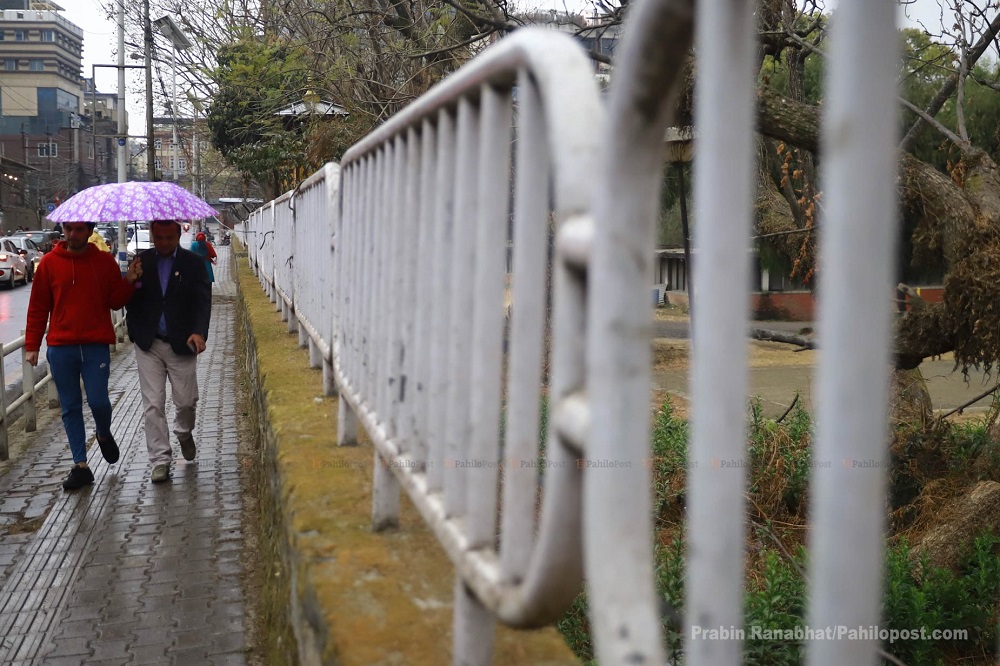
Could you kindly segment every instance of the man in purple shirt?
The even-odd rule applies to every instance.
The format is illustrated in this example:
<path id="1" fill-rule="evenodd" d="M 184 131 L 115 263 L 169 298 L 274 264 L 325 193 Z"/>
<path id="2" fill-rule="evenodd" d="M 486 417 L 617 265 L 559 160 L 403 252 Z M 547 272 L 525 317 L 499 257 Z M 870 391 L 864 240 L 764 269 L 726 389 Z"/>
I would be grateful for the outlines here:
<path id="1" fill-rule="evenodd" d="M 211 285 L 201 257 L 179 246 L 181 227 L 177 220 L 158 220 L 151 223 L 150 231 L 153 247 L 138 254 L 146 280 L 136 283 L 136 291 L 127 307 L 127 323 L 130 338 L 134 343 L 144 410 L 144 427 L 153 483 L 168 481 L 173 457 L 165 409 L 166 399 L 166 383 L 169 378 L 175 414 L 172 430 L 177 437 L 184 459 L 194 461 L 196 448 L 192 432 L 195 424 L 195 411 L 198 397 L 196 356 L 205 350 L 211 314 Z"/>

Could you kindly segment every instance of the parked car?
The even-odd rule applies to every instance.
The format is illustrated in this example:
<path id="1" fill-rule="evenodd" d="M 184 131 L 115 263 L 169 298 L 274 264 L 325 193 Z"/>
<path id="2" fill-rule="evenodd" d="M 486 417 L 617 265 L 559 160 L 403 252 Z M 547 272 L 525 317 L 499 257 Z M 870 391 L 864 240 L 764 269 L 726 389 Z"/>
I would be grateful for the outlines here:
<path id="1" fill-rule="evenodd" d="M 60 232 L 48 230 L 34 230 L 12 232 L 11 236 L 24 236 L 29 238 L 34 241 L 39 250 L 46 253 L 52 250 L 55 245 L 61 238 Z"/>
<path id="2" fill-rule="evenodd" d="M 0 283 L 12 289 L 18 281 L 26 285 L 28 281 L 28 269 L 26 260 L 18 251 L 17 247 L 10 238 L 0 238 Z"/>
<path id="3" fill-rule="evenodd" d="M 2 240 L 9 240 L 17 247 L 17 251 L 25 260 L 27 267 L 27 277 L 28 281 L 33 280 L 34 274 L 42 258 L 43 254 L 34 241 L 25 236 L 13 236 Z"/>
<path id="4" fill-rule="evenodd" d="M 134 255 L 148 248 L 152 247 L 152 243 L 149 229 L 137 229 L 126 245 L 126 251 Z"/>

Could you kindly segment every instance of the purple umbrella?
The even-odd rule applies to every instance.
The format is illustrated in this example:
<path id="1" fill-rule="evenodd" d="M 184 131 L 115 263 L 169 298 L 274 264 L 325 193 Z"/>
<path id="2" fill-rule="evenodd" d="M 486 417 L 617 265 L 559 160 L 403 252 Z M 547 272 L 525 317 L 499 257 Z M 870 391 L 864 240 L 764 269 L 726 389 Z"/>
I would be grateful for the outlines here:
<path id="1" fill-rule="evenodd" d="M 192 220 L 216 215 L 217 211 L 201 199 L 173 183 L 167 182 L 136 181 L 99 185 L 85 189 L 72 196 L 46 217 L 53 222 L 100 222 L 174 220 Z"/>

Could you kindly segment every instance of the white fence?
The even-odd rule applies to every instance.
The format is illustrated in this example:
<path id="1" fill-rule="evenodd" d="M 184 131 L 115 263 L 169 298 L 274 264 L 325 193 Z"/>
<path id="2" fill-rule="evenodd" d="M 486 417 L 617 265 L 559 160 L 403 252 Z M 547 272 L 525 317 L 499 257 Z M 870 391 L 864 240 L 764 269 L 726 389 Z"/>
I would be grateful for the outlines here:
<path id="1" fill-rule="evenodd" d="M 297 188 L 257 211 L 240 230 L 259 280 L 341 399 L 339 442 L 352 443 L 359 421 L 376 445 L 373 521 L 377 529 L 397 522 L 400 487 L 405 489 L 456 565 L 454 663 L 489 663 L 494 621 L 528 628 L 556 621 L 587 579 L 594 641 L 600 663 L 664 663 L 649 504 L 649 284 L 670 85 L 678 78 L 692 42 L 693 2 L 646 0 L 634 5 L 605 108 L 586 57 L 567 36 L 536 29 L 519 30 L 478 57 Z M 743 626 L 744 468 L 711 463 L 746 458 L 745 419 L 749 239 L 752 220 L 755 47 L 752 1 L 702 3 L 697 7 L 698 45 L 696 189 L 699 306 L 694 324 L 693 410 L 687 490 L 688 550 L 686 664 L 739 664 L 742 642 L 693 640 L 693 629 Z M 818 326 L 822 345 L 814 458 L 885 460 L 890 284 L 895 223 L 894 4 L 839 1 L 825 102 L 822 264 L 839 278 L 825 285 Z M 808 624 L 812 627 L 877 625 L 879 619 L 885 468 L 814 467 Z M 816 641 L 807 645 L 810 664 L 875 664 L 878 641 Z M 543 449 L 537 436 L 543 403 L 549 415 Z M 506 274 L 507 246 L 513 247 L 512 272 Z"/>
<path id="2" fill-rule="evenodd" d="M 24 406 L 24 432 L 35 432 L 37 428 L 37 409 L 38 391 L 47 387 L 45 398 L 49 408 L 55 408 L 59 405 L 58 397 L 49 367 L 45 364 L 45 374 L 35 382 L 35 368 L 25 360 L 25 337 L 23 329 L 22 334 L 17 338 L 9 342 L 0 344 L 0 461 L 9 460 L 9 431 L 11 424 L 11 413 Z M 20 351 L 22 367 L 21 393 L 9 405 L 6 401 L 6 391 L 7 381 L 5 375 L 4 361 L 8 355 Z M 126 333 L 124 310 L 117 310 L 111 312 L 113 325 L 118 343 L 124 341 Z M 111 349 L 116 350 L 118 345 L 113 345 Z"/>

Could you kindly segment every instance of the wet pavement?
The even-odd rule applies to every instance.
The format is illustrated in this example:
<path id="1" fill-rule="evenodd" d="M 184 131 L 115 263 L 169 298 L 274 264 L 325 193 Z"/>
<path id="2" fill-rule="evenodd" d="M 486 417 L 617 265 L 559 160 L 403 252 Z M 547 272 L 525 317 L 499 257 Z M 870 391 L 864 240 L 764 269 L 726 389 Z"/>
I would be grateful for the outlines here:
<path id="1" fill-rule="evenodd" d="M 235 335 L 233 293 L 228 247 L 220 247 L 208 349 L 197 362 L 200 397 L 194 434 L 198 447 L 196 460 L 186 463 L 175 443 L 172 482 L 152 486 L 142 426 L 142 411 L 134 355 L 129 342 L 112 355 L 113 430 L 121 450 L 121 460 L 109 466 L 92 443 L 88 461 L 97 479 L 93 485 L 70 493 L 60 487 L 72 463 L 58 412 L 34 435 L 37 439 L 0 479 L 0 664 L 246 664 L 245 594 L 241 583 L 242 511 L 237 451 Z M 93 423 L 85 407 L 88 432 L 94 434 Z"/>

